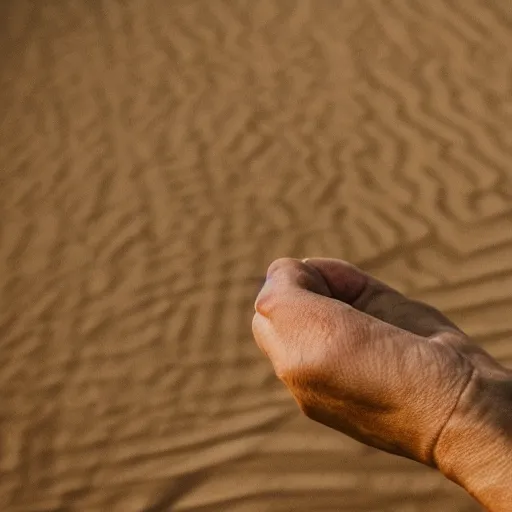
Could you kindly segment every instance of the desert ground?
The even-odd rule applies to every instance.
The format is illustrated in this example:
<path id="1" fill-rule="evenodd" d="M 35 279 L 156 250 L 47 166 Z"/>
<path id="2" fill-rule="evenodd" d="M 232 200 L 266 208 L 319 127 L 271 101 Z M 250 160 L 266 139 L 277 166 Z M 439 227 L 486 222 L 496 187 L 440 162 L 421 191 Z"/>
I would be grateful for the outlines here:
<path id="1" fill-rule="evenodd" d="M 330 256 L 349 260 L 410 295 L 437 306 L 505 365 L 512 367 L 512 3 L 508 0 L 221 0 L 15 0 L 0 3 L 0 510 L 7 512 L 215 512 L 365 512 L 476 511 L 480 508 L 459 488 L 429 468 L 369 448 L 303 417 L 252 339 L 253 302 L 269 263 L 277 257 Z"/>

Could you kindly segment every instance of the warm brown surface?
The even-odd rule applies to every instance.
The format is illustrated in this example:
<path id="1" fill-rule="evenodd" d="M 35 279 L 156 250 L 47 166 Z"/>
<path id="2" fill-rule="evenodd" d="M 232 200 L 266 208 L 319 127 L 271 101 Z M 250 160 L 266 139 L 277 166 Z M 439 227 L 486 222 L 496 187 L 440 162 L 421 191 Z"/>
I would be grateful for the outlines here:
<path id="1" fill-rule="evenodd" d="M 456 486 L 417 464 L 375 452 L 302 418 L 251 339 L 250 321 L 259 278 L 274 257 L 323 255 L 347 258 L 413 295 L 437 305 L 505 363 L 512 365 L 512 3 L 508 0 L 258 0 L 60 0 L 6 0 L 0 3 L 0 316 L 0 511 L 79 511 L 348 511 L 468 511 L 479 510 Z"/>

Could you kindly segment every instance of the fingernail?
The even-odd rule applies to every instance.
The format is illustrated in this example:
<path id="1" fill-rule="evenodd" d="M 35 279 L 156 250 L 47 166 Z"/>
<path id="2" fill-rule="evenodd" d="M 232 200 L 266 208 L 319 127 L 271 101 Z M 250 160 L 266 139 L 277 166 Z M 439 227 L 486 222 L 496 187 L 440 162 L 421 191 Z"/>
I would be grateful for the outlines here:
<path id="1" fill-rule="evenodd" d="M 302 259 L 302 263 L 306 263 L 305 264 L 309 261 L 309 258 L 304 258 L 306 259 Z"/>

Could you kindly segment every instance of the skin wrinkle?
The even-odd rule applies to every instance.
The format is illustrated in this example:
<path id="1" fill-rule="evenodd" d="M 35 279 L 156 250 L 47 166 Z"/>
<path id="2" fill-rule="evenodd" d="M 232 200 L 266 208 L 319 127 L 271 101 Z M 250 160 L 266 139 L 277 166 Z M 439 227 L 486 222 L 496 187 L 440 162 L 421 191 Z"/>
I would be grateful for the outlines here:
<path id="1" fill-rule="evenodd" d="M 449 478 L 463 486 L 493 512 L 506 511 L 500 504 L 508 501 L 506 486 L 485 485 L 482 492 L 471 476 L 471 470 L 488 471 L 489 467 L 507 469 L 506 457 L 512 450 L 493 453 L 493 431 L 504 447 L 503 432 L 512 432 L 512 375 L 476 345 L 447 318 L 431 306 L 412 300 L 343 261 L 313 258 L 304 263 L 290 258 L 283 258 L 271 263 L 268 273 L 270 277 L 257 299 L 253 328 L 258 345 L 270 358 L 278 376 L 288 388 L 303 413 L 310 418 L 365 443 L 393 454 L 409 458 L 440 470 Z M 475 448 L 474 434 L 480 439 L 480 458 L 463 458 L 469 444 Z"/>
<path id="2" fill-rule="evenodd" d="M 440 459 L 436 455 L 436 449 L 439 441 L 445 429 L 449 423 L 453 416 L 460 402 L 462 397 L 466 391 L 477 375 L 477 371 L 475 367 L 473 368 L 454 405 L 447 419 L 441 428 L 437 436 L 434 438 L 432 448 L 433 460 L 437 468 L 440 468 Z"/>

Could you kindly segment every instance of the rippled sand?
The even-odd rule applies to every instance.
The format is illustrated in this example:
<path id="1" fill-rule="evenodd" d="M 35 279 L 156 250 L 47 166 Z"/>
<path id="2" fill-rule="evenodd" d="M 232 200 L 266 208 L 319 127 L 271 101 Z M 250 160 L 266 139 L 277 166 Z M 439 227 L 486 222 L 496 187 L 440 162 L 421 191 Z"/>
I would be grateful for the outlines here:
<path id="1" fill-rule="evenodd" d="M 501 361 L 512 367 L 512 3 L 506 0 L 258 0 L 130 0 L 19 0 L 0 3 L 0 510 L 8 512 L 134 511 L 353 512 L 478 511 L 462 491 L 433 471 L 406 460 L 381 454 L 302 417 L 251 339 L 252 303 L 268 263 L 277 257 L 325 255 L 348 259 L 413 296 L 437 305 Z"/>

